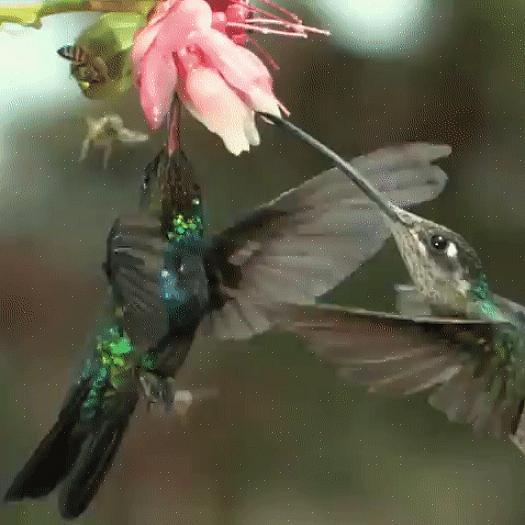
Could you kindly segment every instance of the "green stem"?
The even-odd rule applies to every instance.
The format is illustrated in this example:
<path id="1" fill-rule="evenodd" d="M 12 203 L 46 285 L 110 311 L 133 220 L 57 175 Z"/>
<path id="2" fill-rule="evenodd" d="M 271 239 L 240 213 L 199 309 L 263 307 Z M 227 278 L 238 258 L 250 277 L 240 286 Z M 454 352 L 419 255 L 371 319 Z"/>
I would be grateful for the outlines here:
<path id="1" fill-rule="evenodd" d="M 142 14 L 147 14 L 155 4 L 155 0 L 46 0 L 40 12 L 40 16 L 44 16 L 72 11 L 114 12 L 136 12 Z"/>

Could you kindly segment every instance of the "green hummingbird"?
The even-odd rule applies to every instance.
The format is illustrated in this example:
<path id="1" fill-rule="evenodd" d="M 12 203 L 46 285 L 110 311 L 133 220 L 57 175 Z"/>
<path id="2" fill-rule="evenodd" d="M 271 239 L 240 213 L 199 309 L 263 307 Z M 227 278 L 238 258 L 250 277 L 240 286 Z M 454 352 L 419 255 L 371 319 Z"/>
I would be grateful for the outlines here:
<path id="1" fill-rule="evenodd" d="M 162 401 L 169 408 L 176 400 L 172 382 L 156 369 L 156 364 L 148 353 L 140 354 L 124 327 L 126 306 L 116 286 L 112 285 L 97 326 L 87 344 L 89 355 L 84 361 L 78 380 L 70 389 L 55 423 L 18 474 L 5 495 L 5 501 L 14 501 L 26 498 L 39 498 L 47 495 L 61 483 L 59 502 L 60 512 L 64 518 L 75 518 L 85 510 L 96 493 L 110 467 L 139 398 L 139 391 L 143 390 L 149 402 Z M 141 213 L 157 220 L 157 229 L 164 232 L 168 240 L 174 237 L 202 236 L 202 210 L 200 188 L 193 181 L 190 164 L 181 150 L 169 159 L 165 149 L 145 169 L 140 205 Z M 113 228 L 108 237 L 108 249 L 110 249 L 113 235 Z M 103 265 L 110 279 L 110 270 L 107 262 Z"/>
<path id="2" fill-rule="evenodd" d="M 202 205 L 199 187 L 194 184 L 190 165 L 180 150 L 171 158 L 164 150 L 146 170 L 140 211 L 118 218 L 108 236 L 105 269 L 110 284 L 112 321 L 108 330 L 100 332 L 82 373 L 63 406 L 53 427 L 14 480 L 5 497 L 7 501 L 46 496 L 60 484 L 59 508 L 63 518 L 75 518 L 85 510 L 101 485 L 117 451 L 142 389 L 149 399 L 169 405 L 173 398 L 173 379 L 185 360 L 197 333 L 216 339 L 248 339 L 269 329 L 272 323 L 258 305 L 278 302 L 309 304 L 342 281 L 381 248 L 389 234 L 373 204 L 336 169 L 323 173 L 250 212 L 230 227 L 215 235 L 204 236 Z M 445 187 L 446 175 L 433 161 L 449 153 L 447 148 L 425 144 L 414 144 L 406 147 L 385 149 L 353 160 L 392 201 L 405 208 L 436 197 Z"/>
<path id="3" fill-rule="evenodd" d="M 313 306 L 279 305 L 274 307 L 273 314 L 285 328 L 304 337 L 321 357 L 335 365 L 342 376 L 369 387 L 370 391 L 382 391 L 406 395 L 431 389 L 430 404 L 447 415 L 448 420 L 472 424 L 476 432 L 500 437 L 507 436 L 525 453 L 525 419 L 523 412 L 525 397 L 525 307 L 492 293 L 478 255 L 463 237 L 450 229 L 402 209 L 375 188 L 363 175 L 358 166 L 347 163 L 336 154 L 290 122 L 267 116 L 273 122 L 286 129 L 326 155 L 359 186 L 378 207 L 393 236 L 413 283 L 396 286 L 396 314 L 322 305 Z"/>

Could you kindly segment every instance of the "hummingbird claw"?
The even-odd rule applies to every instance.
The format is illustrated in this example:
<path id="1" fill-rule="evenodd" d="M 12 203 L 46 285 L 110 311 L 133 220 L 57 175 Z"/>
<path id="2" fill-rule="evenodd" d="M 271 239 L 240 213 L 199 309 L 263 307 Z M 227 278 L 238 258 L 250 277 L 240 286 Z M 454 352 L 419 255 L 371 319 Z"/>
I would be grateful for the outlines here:
<path id="1" fill-rule="evenodd" d="M 152 385 L 150 381 L 148 381 L 144 375 L 140 375 L 140 382 L 143 390 L 144 398 L 145 399 L 147 403 L 148 409 L 149 410 L 151 404 L 155 403 L 156 402 L 155 397 L 152 392 Z"/>
<path id="2" fill-rule="evenodd" d="M 146 400 L 149 409 L 151 405 L 161 401 L 168 413 L 173 405 L 174 393 L 174 378 L 167 378 L 159 377 L 153 374 L 146 372 L 140 375 L 140 381 L 143 391 L 145 400 Z"/>

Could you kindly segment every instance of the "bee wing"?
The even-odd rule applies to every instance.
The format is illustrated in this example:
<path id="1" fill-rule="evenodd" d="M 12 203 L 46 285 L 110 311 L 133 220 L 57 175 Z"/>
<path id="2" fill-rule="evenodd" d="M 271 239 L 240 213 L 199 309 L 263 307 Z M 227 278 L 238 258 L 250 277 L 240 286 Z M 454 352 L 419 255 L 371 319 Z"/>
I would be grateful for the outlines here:
<path id="1" fill-rule="evenodd" d="M 123 120 L 121 116 L 117 114 L 106 114 L 104 118 L 105 118 L 107 122 L 111 124 L 114 129 L 117 130 L 124 128 Z"/>
<path id="2" fill-rule="evenodd" d="M 141 143 L 149 140 L 149 135 L 136 131 L 131 130 L 123 127 L 118 131 L 118 141 L 125 143 Z"/>
<path id="3" fill-rule="evenodd" d="M 349 276 L 380 249 L 391 234 L 376 206 L 338 170 L 332 169 L 283 194 L 275 200 L 257 209 L 244 219 L 214 238 L 206 257 L 214 289 L 214 308 L 201 327 L 205 334 L 221 338 L 243 339 L 267 330 L 271 323 L 253 307 L 256 302 L 269 303 L 282 301 L 305 304 L 313 303 L 316 297 L 323 295 Z M 373 184 L 398 206 L 408 207 L 435 197 L 443 190 L 447 177 L 432 161 L 448 154 L 451 148 L 426 144 L 410 144 L 403 146 L 383 149 L 366 156 L 356 158 L 352 162 Z"/>

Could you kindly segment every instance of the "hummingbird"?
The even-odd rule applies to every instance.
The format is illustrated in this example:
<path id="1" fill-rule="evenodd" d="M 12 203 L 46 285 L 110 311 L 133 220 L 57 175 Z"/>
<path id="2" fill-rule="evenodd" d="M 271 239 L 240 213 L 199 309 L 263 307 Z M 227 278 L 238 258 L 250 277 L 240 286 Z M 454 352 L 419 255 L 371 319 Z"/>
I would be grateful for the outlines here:
<path id="1" fill-rule="evenodd" d="M 173 403 L 173 382 L 198 334 L 214 339 L 246 340 L 271 328 L 272 322 L 258 306 L 278 302 L 309 304 L 344 280 L 381 248 L 389 234 L 373 204 L 337 170 L 329 170 L 284 193 L 279 197 L 256 208 L 218 234 L 205 235 L 200 187 L 193 182 L 191 165 L 180 149 L 170 156 L 165 149 L 147 168 L 143 183 L 140 209 L 135 213 L 118 217 L 109 233 L 104 267 L 110 287 L 112 324 L 98 338 L 77 382 L 73 386 L 52 428 L 16 477 L 4 498 L 8 501 L 43 497 L 60 485 L 59 508 L 63 518 L 72 519 L 83 513 L 96 494 L 112 464 L 142 390 L 149 399 L 169 405 Z M 448 154 L 448 148 L 426 144 L 414 144 L 380 150 L 353 160 L 386 196 L 401 207 L 409 207 L 437 196 L 444 188 L 447 177 L 434 161 Z"/>
<path id="2" fill-rule="evenodd" d="M 366 180 L 357 165 L 346 162 L 334 152 L 290 122 L 267 115 L 265 117 L 303 140 L 327 156 L 376 203 L 393 236 L 413 284 L 395 286 L 397 313 L 378 312 L 326 305 L 275 305 L 272 313 L 286 329 L 303 337 L 320 357 L 336 366 L 342 376 L 375 391 L 404 395 L 428 391 L 430 405 L 446 414 L 449 420 L 471 424 L 476 433 L 508 438 L 525 454 L 525 307 L 493 293 L 476 251 L 461 235 L 444 226 L 402 209 Z"/>
<path id="3" fill-rule="evenodd" d="M 141 389 L 149 403 L 162 401 L 167 409 L 173 405 L 178 413 L 181 403 L 180 397 L 195 398 L 193 393 L 174 390 L 174 384 L 164 375 L 159 375 L 148 353 L 140 354 L 124 328 L 124 319 L 126 308 L 109 276 L 107 261 L 103 266 L 110 283 L 107 299 L 96 327 L 87 344 L 88 357 L 84 361 L 77 380 L 70 388 L 55 423 L 17 475 L 4 497 L 4 501 L 14 501 L 26 498 L 38 498 L 48 495 L 60 484 L 59 507 L 61 515 L 69 520 L 82 514 L 96 493 L 110 467 L 138 401 Z M 182 150 L 169 159 L 164 148 L 146 168 L 141 191 L 140 206 L 141 212 L 157 220 L 159 230 L 166 231 L 166 238 L 174 234 L 181 217 L 187 217 L 183 222 L 184 234 L 202 235 L 200 187 L 191 178 L 191 167 Z M 108 250 L 112 239 L 113 228 L 108 236 Z"/>

